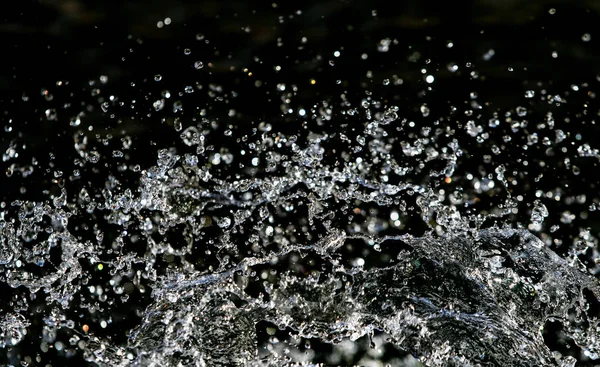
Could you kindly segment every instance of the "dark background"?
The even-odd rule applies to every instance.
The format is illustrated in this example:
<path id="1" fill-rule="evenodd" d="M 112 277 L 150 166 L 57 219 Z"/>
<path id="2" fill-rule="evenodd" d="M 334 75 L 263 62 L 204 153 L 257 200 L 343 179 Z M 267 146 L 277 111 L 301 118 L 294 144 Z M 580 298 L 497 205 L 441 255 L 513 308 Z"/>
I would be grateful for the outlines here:
<path id="1" fill-rule="evenodd" d="M 534 103 L 523 98 L 524 91 L 546 89 L 549 94 L 567 92 L 573 84 L 589 83 L 592 92 L 600 66 L 597 29 L 600 5 L 592 1 L 501 1 L 465 1 L 458 5 L 437 2 L 335 1 L 292 3 L 247 2 L 123 1 L 117 3 L 70 1 L 26 1 L 4 13 L 0 32 L 0 46 L 3 51 L 0 72 L 0 102 L 3 124 L 14 126 L 0 138 L 0 150 L 5 151 L 11 141 L 28 145 L 19 158 L 22 162 L 35 157 L 40 167 L 46 167 L 50 158 L 38 152 L 54 152 L 54 165 L 71 161 L 74 128 L 67 125 L 73 117 L 85 112 L 82 126 L 95 126 L 95 134 L 132 133 L 139 162 L 153 163 L 156 144 L 167 146 L 176 135 L 171 127 L 174 114 L 152 113 L 151 100 L 166 89 L 181 91 L 183 85 L 221 85 L 233 88 L 239 93 L 233 105 L 241 120 L 252 122 L 267 118 L 274 123 L 286 120 L 279 114 L 281 99 L 274 96 L 277 83 L 294 83 L 300 86 L 294 97 L 295 105 L 310 106 L 324 99 L 345 94 L 350 101 L 359 102 L 366 89 L 398 105 L 405 117 L 419 116 L 419 106 L 425 102 L 433 111 L 466 104 L 472 91 L 479 95 L 478 103 L 489 106 L 487 114 L 477 116 L 487 120 L 491 112 L 509 110 L 523 104 L 540 119 L 553 108 L 550 104 Z M 29 182 L 5 182 L 0 197 L 4 200 L 43 198 L 35 195 L 51 189 L 50 178 L 37 169 Z M 118 125 L 109 119 L 99 106 L 112 95 L 118 95 L 119 101 L 145 103 L 143 107 L 117 109 Z M 204 95 L 194 94 L 195 106 L 204 106 L 214 115 L 227 112 L 231 106 Z M 591 138 L 599 132 L 589 124 L 574 123 L 560 127 Z M 420 68 L 434 71 L 436 80 L 433 91 L 427 94 Z M 582 112 L 571 105 L 554 112 L 556 120 Z M 386 37 L 394 41 L 387 53 L 377 52 L 377 44 Z M 401 87 L 384 86 L 381 81 L 394 76 L 403 80 Z M 591 112 L 593 104 L 582 87 L 576 102 L 588 103 Z M 48 122 L 46 109 L 54 109 L 58 116 L 55 122 Z M 197 72 L 191 65 L 201 59 L 206 67 Z M 156 23 L 169 17 L 173 23 L 159 28 Z M 446 68 L 451 62 L 461 66 L 454 74 Z M 482 58 L 491 48 L 496 53 L 489 61 Z M 24 197 L 21 184 L 32 187 Z M 245 67 L 253 72 L 252 78 L 241 72 Z M 585 33 L 592 34 L 589 43 L 581 39 Z M 544 151 L 528 151 L 528 155 L 544 155 Z M 332 57 L 334 50 L 341 50 L 341 58 Z M 163 76 L 160 84 L 153 80 L 156 74 Z M 262 81 L 262 88 L 255 87 L 254 79 Z M 313 78 L 318 81 L 314 87 L 307 84 Z M 93 95 L 96 87 L 102 90 L 101 95 Z M 275 64 L 283 66 L 281 71 L 274 71 Z M 106 86 L 100 80 L 102 75 L 108 79 Z M 482 77 L 472 78 L 471 70 Z"/>
<path id="2" fill-rule="evenodd" d="M 307 106 L 343 94 L 358 104 L 367 90 L 400 107 L 400 115 L 419 119 L 419 106 L 426 102 L 434 113 L 462 123 L 463 117 L 446 113 L 451 105 L 464 110 L 473 91 L 487 108 L 478 118 L 487 123 L 493 111 L 513 110 L 521 104 L 530 110 L 529 119 L 537 123 L 551 110 L 559 127 L 595 147 L 599 130 L 591 121 L 599 109 L 595 97 L 600 69 L 600 3 L 593 1 L 465 1 L 461 2 L 369 1 L 269 2 L 228 1 L 24 1 L 0 16 L 0 123 L 4 128 L 0 136 L 0 152 L 4 152 L 11 144 L 22 147 L 17 161 L 23 165 L 35 159 L 36 168 L 29 178 L 0 177 L 0 201 L 10 202 L 17 199 L 44 200 L 64 187 L 70 190 L 87 185 L 102 184 L 117 163 L 110 161 L 87 172 L 85 184 L 57 179 L 50 172 L 63 169 L 68 177 L 77 154 L 73 151 L 73 134 L 78 129 L 91 126 L 99 136 L 133 137 L 130 161 L 145 167 L 155 164 L 157 148 L 173 146 L 179 135 L 173 129 L 174 115 L 169 108 L 154 114 L 151 104 L 163 90 L 180 91 L 184 85 L 222 85 L 239 93 L 229 101 L 217 101 L 207 93 L 183 96 L 184 102 L 209 111 L 212 116 L 225 116 L 232 107 L 236 109 L 238 124 L 268 121 L 282 131 L 293 130 L 289 117 L 281 114 L 281 100 L 275 92 L 276 84 L 299 85 L 293 104 Z M 565 197 L 585 194 L 589 199 L 584 203 L 549 200 L 546 204 L 551 214 L 539 235 L 548 239 L 559 254 L 568 254 L 580 228 L 591 228 L 595 235 L 600 229 L 597 212 L 591 211 L 569 223 L 560 222 L 565 208 L 576 214 L 586 211 L 592 201 L 597 202 L 597 159 L 577 159 L 576 147 L 565 143 L 567 150 L 550 156 L 541 147 L 524 152 L 519 145 L 528 137 L 520 133 L 491 164 L 482 163 L 483 147 L 466 140 L 461 142 L 467 153 L 461 162 L 461 172 L 493 173 L 496 164 L 517 165 L 518 159 L 547 162 L 544 167 L 532 165 L 513 190 L 531 204 L 538 188 L 545 192 L 562 188 Z M 572 90 L 571 85 L 581 86 L 581 93 L 572 93 L 566 105 L 532 102 L 523 97 L 524 91 L 546 89 L 550 95 Z M 125 332 L 137 323 L 133 310 L 119 327 L 107 331 L 115 341 L 124 342 Z M 436 76 L 433 91 L 427 92 L 420 69 L 426 68 Z M 498 202 L 494 195 L 482 195 L 478 209 L 484 211 Z M 125 106 L 112 105 L 108 113 L 100 107 L 112 94 L 125 102 Z M 528 223 L 530 205 L 512 217 L 513 223 Z M 395 76 L 404 80 L 400 86 L 385 86 L 381 80 Z M 576 174 L 563 162 L 566 156 L 580 166 L 582 173 Z M 394 41 L 387 52 L 378 52 L 378 43 L 387 38 Z M 573 347 L 565 349 L 549 337 L 548 345 L 576 355 Z M 69 126 L 72 117 L 84 112 L 80 127 Z M 579 257 L 592 269 L 591 250 Z M 197 110 L 185 110 L 180 116 L 191 121 Z M 58 118 L 49 121 L 45 112 L 55 108 Z M 461 66 L 455 74 L 446 69 L 450 62 Z M 35 331 L 26 341 L 37 349 Z M 48 357 L 58 365 L 65 364 L 63 357 Z M 495 55 L 488 61 L 482 57 L 492 48 Z M 0 163 L 0 172 L 4 172 L 13 161 Z M 205 66 L 197 71 L 192 65 L 199 59 Z M 138 308 L 143 308 L 149 300 L 140 296 Z M 560 223 L 560 229 L 550 234 L 547 228 Z M 533 179 L 543 172 L 546 178 L 538 183 Z M 77 366 L 81 361 L 77 355 L 69 360 Z M 581 39 L 586 32 L 592 36 L 588 43 Z M 172 24 L 156 27 L 168 17 Z M 332 55 L 337 49 L 342 53 L 338 59 Z M 335 124 L 321 129 L 336 130 Z M 242 70 L 252 70 L 252 78 Z M 139 107 L 131 108 L 134 99 Z M 507 134 L 511 127 L 502 127 Z"/>

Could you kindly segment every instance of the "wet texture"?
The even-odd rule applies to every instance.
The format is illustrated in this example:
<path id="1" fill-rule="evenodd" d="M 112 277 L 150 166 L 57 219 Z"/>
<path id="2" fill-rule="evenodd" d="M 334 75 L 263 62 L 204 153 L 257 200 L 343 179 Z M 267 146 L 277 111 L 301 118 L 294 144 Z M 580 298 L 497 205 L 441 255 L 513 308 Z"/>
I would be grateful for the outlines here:
<path id="1" fill-rule="evenodd" d="M 418 238 L 406 237 L 384 239 L 381 245 L 394 246 L 399 240 L 412 246 L 411 252 L 403 252 L 395 265 L 368 270 L 340 267 L 334 273 L 305 277 L 287 274 L 267 289 L 268 300 L 249 296 L 232 272 L 208 276 L 193 276 L 162 287 L 141 326 L 135 333 L 129 346 L 141 352 L 134 363 L 145 365 L 158 359 L 169 364 L 179 360 L 216 365 L 243 365 L 252 361 L 257 364 L 255 324 L 266 319 L 281 329 L 289 328 L 301 336 L 335 343 L 346 339 L 355 340 L 376 330 L 383 331 L 398 348 L 409 352 L 425 365 L 503 365 L 526 366 L 555 365 L 556 361 L 544 342 L 542 331 L 546 321 L 561 321 L 567 336 L 578 338 L 578 345 L 586 345 L 589 353 L 597 353 L 598 345 L 594 342 L 599 319 L 588 311 L 584 291 L 591 291 L 596 300 L 600 291 L 596 280 L 578 269 L 574 269 L 543 245 L 539 239 L 524 230 L 492 229 L 455 235 L 442 239 L 429 236 Z M 279 358 L 271 356 L 260 363 L 285 365 L 293 357 Z M 242 274 L 265 263 L 254 261 L 252 266 L 243 266 Z M 336 255 L 334 245 L 331 252 L 322 255 L 332 262 Z M 342 236 L 332 241 L 345 241 Z"/>
<path id="2" fill-rule="evenodd" d="M 408 2 L 400 11 L 378 1 L 361 4 L 330 1 L 302 5 L 288 4 L 124 2 L 113 9 L 72 0 L 46 2 L 7 16 L 0 41 L 8 52 L 0 79 L 3 134 L 0 138 L 0 366 L 53 366 L 593 366 L 598 364 L 600 322 L 599 184 L 596 173 L 600 155 L 597 122 L 600 55 L 593 26 L 600 20 L 597 5 L 480 3 L 463 9 Z M 576 18 L 576 27 L 563 27 Z"/>

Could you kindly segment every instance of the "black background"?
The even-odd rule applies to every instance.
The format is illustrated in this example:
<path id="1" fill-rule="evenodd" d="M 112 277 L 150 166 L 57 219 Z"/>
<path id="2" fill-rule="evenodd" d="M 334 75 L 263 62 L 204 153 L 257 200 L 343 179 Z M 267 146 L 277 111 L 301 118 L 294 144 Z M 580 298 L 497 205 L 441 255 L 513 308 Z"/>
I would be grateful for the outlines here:
<path id="1" fill-rule="evenodd" d="M 97 134 L 132 135 L 134 140 L 130 161 L 146 167 L 155 163 L 156 149 L 174 145 L 178 135 L 172 128 L 173 115 L 167 110 L 152 114 L 149 106 L 159 92 L 197 83 L 223 85 L 239 92 L 234 101 L 220 104 L 206 94 L 195 93 L 192 104 L 208 109 L 213 116 L 224 116 L 232 106 L 238 113 L 239 124 L 268 121 L 285 132 L 291 117 L 280 114 L 281 99 L 275 94 L 275 86 L 280 83 L 300 85 L 293 103 L 304 107 L 344 93 L 352 101 L 359 102 L 366 89 L 399 107 L 401 116 L 419 118 L 419 106 L 426 102 L 432 111 L 447 111 L 451 105 L 464 109 L 471 92 L 478 92 L 480 102 L 490 107 L 478 117 L 487 122 L 492 111 L 512 110 L 521 104 L 530 109 L 530 121 L 541 121 L 549 110 L 553 112 L 559 127 L 593 146 L 600 131 L 591 122 L 599 106 L 587 92 L 598 88 L 597 76 L 600 71 L 600 4 L 592 1 L 465 1 L 461 2 L 367 1 L 272 2 L 224 1 L 20 1 L 0 16 L 0 126 L 0 151 L 4 152 L 13 141 L 27 148 L 20 151 L 19 162 L 30 162 L 34 156 L 39 168 L 27 179 L 0 177 L 0 201 L 10 202 L 17 199 L 44 200 L 64 187 L 79 188 L 80 182 L 58 182 L 46 169 L 72 171 L 74 127 L 69 127 L 69 119 L 83 110 L 87 111 L 81 126 L 93 126 Z M 564 156 L 576 157 L 576 146 L 567 146 L 568 152 L 548 157 L 543 149 L 522 150 L 515 141 L 493 163 L 512 165 L 519 159 L 547 162 L 544 168 L 533 165 L 513 191 L 532 203 L 536 189 L 547 191 L 562 187 L 568 195 L 588 195 L 586 205 L 568 204 L 573 214 L 586 210 L 592 199 L 597 200 L 597 160 L 573 158 L 583 171 L 576 176 L 564 163 Z M 572 93 L 567 104 L 532 103 L 523 97 L 524 90 L 545 90 L 561 95 L 573 85 L 589 84 L 583 93 Z M 580 227 L 600 230 L 597 212 L 591 212 L 551 234 L 568 244 Z M 493 165 L 481 164 L 482 147 L 464 140 L 467 153 L 461 165 L 463 171 L 493 173 Z M 109 162 L 96 168 L 86 176 L 86 185 L 102 184 L 115 165 Z M 543 231 L 560 222 L 565 202 L 547 202 L 550 214 Z M 115 340 L 124 341 L 125 332 L 138 321 L 133 316 L 111 332 Z M 99 105 L 113 94 L 127 105 L 104 113 Z M 436 75 L 430 94 L 420 69 L 425 67 Z M 398 41 L 385 53 L 376 51 L 378 43 L 385 38 Z M 516 223 L 527 223 L 530 213 L 523 209 L 511 219 Z M 403 80 L 403 85 L 390 87 L 380 82 L 395 75 Z M 58 111 L 58 119 L 48 122 L 44 112 L 51 107 Z M 474 79 L 463 65 L 470 62 L 481 77 Z M 453 61 L 461 66 L 458 73 L 451 73 L 446 66 Z M 557 253 L 567 254 L 570 246 L 553 244 Z M 131 100 L 144 101 L 139 109 L 128 108 Z M 493 204 L 496 197 L 482 198 L 481 207 Z M 169 17 L 172 23 L 159 28 L 156 23 Z M 496 53 L 489 61 L 482 58 L 491 48 Z M 205 64 L 200 71 L 192 67 L 197 59 Z M 95 86 L 103 89 L 100 97 L 91 95 Z M 43 94 L 46 87 L 54 97 L 49 102 Z M 409 60 L 416 50 L 421 55 L 415 63 Z M 11 162 L 0 162 L 0 172 L 4 172 Z M 589 43 L 581 40 L 584 33 L 592 34 Z M 545 173 L 546 180 L 534 182 L 539 173 Z M 36 348 L 35 335 L 28 335 L 29 342 Z M 193 111 L 184 111 L 183 118 L 191 118 Z M 241 71 L 246 67 L 254 73 L 252 77 Z M 257 88 L 253 81 L 262 80 L 263 88 Z M 581 114 L 585 103 L 590 117 Z M 560 348 L 549 336 L 548 345 Z M 109 79 L 105 86 L 99 79 L 102 75 Z M 161 83 L 153 80 L 158 73 L 163 77 Z M 342 53 L 338 59 L 332 55 L 337 49 Z M 78 358 L 69 360 L 75 365 L 82 363 Z M 108 117 L 114 111 L 120 121 Z M 336 130 L 335 124 L 321 129 Z M 139 308 L 149 301 L 141 298 Z M 65 365 L 61 358 L 54 365 Z"/>

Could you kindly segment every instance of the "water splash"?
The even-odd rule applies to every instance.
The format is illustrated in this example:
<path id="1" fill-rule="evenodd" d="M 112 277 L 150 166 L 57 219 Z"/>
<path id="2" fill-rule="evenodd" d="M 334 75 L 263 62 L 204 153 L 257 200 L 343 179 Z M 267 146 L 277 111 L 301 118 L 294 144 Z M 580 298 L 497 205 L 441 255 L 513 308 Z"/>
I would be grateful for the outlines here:
<path id="1" fill-rule="evenodd" d="M 185 278 L 170 278 L 154 292 L 154 305 L 148 309 L 141 325 L 132 336 L 129 347 L 140 353 L 132 363 L 146 366 L 149 362 L 173 364 L 180 361 L 202 365 L 243 365 L 251 361 L 256 364 L 293 365 L 292 356 L 271 355 L 265 360 L 257 360 L 255 325 L 265 319 L 281 329 L 291 329 L 299 336 L 337 343 L 346 339 L 356 340 L 377 330 L 384 331 L 399 348 L 410 352 L 426 365 L 491 363 L 501 365 L 550 365 L 556 361 L 544 343 L 542 332 L 545 322 L 559 320 L 570 337 L 577 338 L 578 345 L 587 345 L 589 353 L 597 353 L 599 346 L 594 340 L 599 317 L 586 310 L 588 292 L 598 299 L 600 289 L 593 278 L 572 267 L 546 248 L 540 240 L 524 230 L 491 229 L 478 232 L 475 237 L 466 234 L 441 239 L 433 236 L 418 238 L 407 236 L 385 238 L 376 242 L 385 247 L 401 246 L 410 249 L 402 252 L 392 265 L 368 270 L 335 264 L 337 244 L 329 244 L 326 256 L 335 272 L 304 276 L 282 273 L 269 284 L 263 297 L 250 297 L 244 289 L 255 268 L 283 260 L 291 254 L 287 252 L 269 260 L 253 261 L 231 271 L 207 276 L 191 275 Z M 347 239 L 339 235 L 330 240 L 339 242 Z M 318 247 L 304 250 L 320 252 Z"/>
<path id="2" fill-rule="evenodd" d="M 229 104 L 223 113 L 202 107 L 190 96 L 204 89 L 217 106 L 238 94 L 217 83 L 186 83 L 173 92 L 164 89 L 126 107 L 114 94 L 108 100 L 94 87 L 95 107 L 108 122 L 103 132 L 98 134 L 82 112 L 68 121 L 75 159 L 60 166 L 52 153 L 47 168 L 19 158 L 21 142 L 11 141 L 3 156 L 9 180 L 20 173 L 23 180 L 46 169 L 50 179 L 42 199 L 15 199 L 0 205 L 0 283 L 11 297 L 0 307 L 0 347 L 7 349 L 4 363 L 14 365 L 52 354 L 101 366 L 303 366 L 384 363 L 392 365 L 504 365 L 508 366 L 573 365 L 575 357 L 558 353 L 553 337 L 557 334 L 581 359 L 598 360 L 599 297 L 597 240 L 589 229 L 579 228 L 571 243 L 563 245 L 558 224 L 544 233 L 546 220 L 558 214 L 565 228 L 577 221 L 576 209 L 556 211 L 552 202 L 584 205 L 596 212 L 599 199 L 568 193 L 555 183 L 551 189 L 540 189 L 553 177 L 544 160 L 506 159 L 507 146 L 518 140 L 522 152 L 543 149 L 546 156 L 557 155 L 563 169 L 577 177 L 588 159 L 598 159 L 598 149 L 580 135 L 555 128 L 555 115 L 550 111 L 532 128 L 536 103 L 558 107 L 573 100 L 571 94 L 530 88 L 519 93 L 527 103 L 505 111 L 489 110 L 476 91 L 469 93 L 464 109 L 420 101 L 407 108 L 367 89 L 354 103 L 344 94 L 301 106 L 293 105 L 300 87 L 290 82 L 275 84 L 285 121 L 248 121 Z M 124 107 L 158 113 L 167 138 L 148 147 L 122 122 L 129 118 Z M 379 54 L 391 54 L 399 42 L 385 37 L 375 46 Z M 47 122 L 59 122 L 63 117 L 56 107 L 40 112 Z M 197 60 L 191 68 L 196 75 L 214 66 Z M 422 68 L 428 86 L 443 79 Z M 149 77 L 157 84 L 169 80 L 166 73 Z M 493 62 L 496 52 L 490 48 L 483 60 Z M 393 86 L 403 85 L 403 79 L 393 75 Z M 101 77 L 102 89 L 111 87 L 107 77 Z M 529 177 L 541 186 L 530 190 Z M 145 157 L 133 158 L 138 147 Z M 409 61 L 420 61 L 417 51 Z M 198 107 L 193 117 L 184 113 Z M 453 62 L 448 71 L 459 72 Z"/>

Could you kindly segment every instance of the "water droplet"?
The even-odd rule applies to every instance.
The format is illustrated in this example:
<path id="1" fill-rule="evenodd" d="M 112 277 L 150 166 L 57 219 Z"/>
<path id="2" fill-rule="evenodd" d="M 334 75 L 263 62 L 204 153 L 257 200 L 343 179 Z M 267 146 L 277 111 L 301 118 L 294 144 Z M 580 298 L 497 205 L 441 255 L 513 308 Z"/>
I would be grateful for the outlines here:
<path id="1" fill-rule="evenodd" d="M 391 39 L 387 38 L 379 41 L 377 49 L 380 52 L 388 52 L 391 44 L 392 43 Z"/>
<path id="2" fill-rule="evenodd" d="M 163 109 L 165 105 L 165 103 L 164 99 L 160 99 L 162 100 L 156 100 L 153 104 L 153 108 L 154 106 L 155 111 L 159 111 Z"/>
<path id="3" fill-rule="evenodd" d="M 483 59 L 486 61 L 490 61 L 495 54 L 495 50 L 494 49 L 490 49 L 483 55 Z"/>
<path id="4" fill-rule="evenodd" d="M 183 127 L 182 128 L 182 123 L 180 119 L 176 117 L 173 124 L 175 131 L 181 131 Z"/>
<path id="5" fill-rule="evenodd" d="M 216 219 L 217 225 L 221 228 L 229 228 L 231 224 L 231 219 L 228 217 L 222 217 Z"/>
<path id="6" fill-rule="evenodd" d="M 56 110 L 52 108 L 53 109 L 47 109 L 45 112 L 46 119 L 49 121 L 53 121 L 57 120 L 57 115 L 58 117 Z"/>

